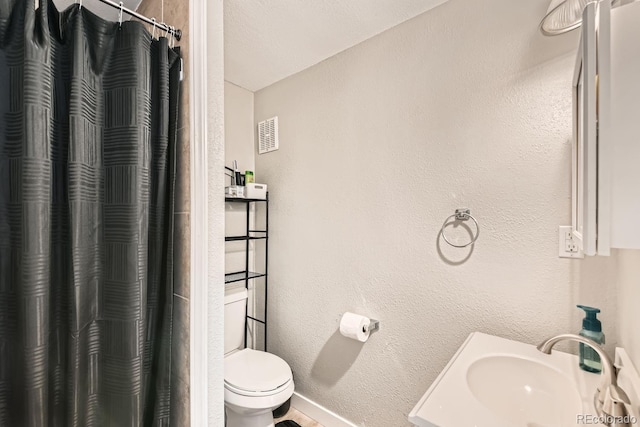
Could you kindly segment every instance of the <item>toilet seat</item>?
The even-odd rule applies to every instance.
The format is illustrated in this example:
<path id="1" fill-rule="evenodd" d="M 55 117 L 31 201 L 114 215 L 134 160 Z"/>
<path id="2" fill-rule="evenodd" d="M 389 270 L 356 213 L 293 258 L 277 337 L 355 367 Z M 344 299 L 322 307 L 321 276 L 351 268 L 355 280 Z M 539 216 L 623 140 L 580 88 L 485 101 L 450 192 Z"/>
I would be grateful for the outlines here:
<path id="1" fill-rule="evenodd" d="M 274 395 L 287 388 L 292 379 L 292 373 L 288 364 L 276 355 L 251 349 L 244 349 L 225 357 L 225 366 L 224 385 L 227 390 L 239 395 L 256 397 Z"/>
<path id="2" fill-rule="evenodd" d="M 239 389 L 225 382 L 224 387 L 226 391 L 233 393 L 240 396 L 251 397 L 266 397 L 278 394 L 283 390 L 287 389 L 292 380 L 289 381 L 273 390 L 267 391 L 251 391 Z"/>

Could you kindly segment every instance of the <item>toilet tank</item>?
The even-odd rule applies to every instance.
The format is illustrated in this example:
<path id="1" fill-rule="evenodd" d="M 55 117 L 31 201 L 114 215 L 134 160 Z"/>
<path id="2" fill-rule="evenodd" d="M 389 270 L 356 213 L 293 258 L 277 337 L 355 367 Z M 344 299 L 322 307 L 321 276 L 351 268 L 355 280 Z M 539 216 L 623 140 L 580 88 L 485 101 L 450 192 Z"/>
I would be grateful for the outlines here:
<path id="1" fill-rule="evenodd" d="M 246 311 L 247 290 L 244 288 L 237 288 L 235 289 L 229 289 L 225 291 L 224 333 L 224 351 L 225 355 L 244 346 L 245 321 Z"/>

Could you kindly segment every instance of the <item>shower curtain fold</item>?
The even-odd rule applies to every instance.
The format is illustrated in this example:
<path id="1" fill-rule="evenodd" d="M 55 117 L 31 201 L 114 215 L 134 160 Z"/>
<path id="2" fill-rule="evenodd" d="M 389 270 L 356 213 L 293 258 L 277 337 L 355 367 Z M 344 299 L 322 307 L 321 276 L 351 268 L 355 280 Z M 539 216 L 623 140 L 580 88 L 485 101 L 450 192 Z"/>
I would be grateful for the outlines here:
<path id="1" fill-rule="evenodd" d="M 141 24 L 135 22 L 109 23 L 77 4 L 59 13 L 52 2 L 42 1 L 37 10 L 33 0 L 0 0 L 0 427 L 8 426 L 168 426 L 170 417 L 173 268 L 173 185 L 179 90 L 179 50 L 169 48 L 167 39 L 153 40 Z"/>

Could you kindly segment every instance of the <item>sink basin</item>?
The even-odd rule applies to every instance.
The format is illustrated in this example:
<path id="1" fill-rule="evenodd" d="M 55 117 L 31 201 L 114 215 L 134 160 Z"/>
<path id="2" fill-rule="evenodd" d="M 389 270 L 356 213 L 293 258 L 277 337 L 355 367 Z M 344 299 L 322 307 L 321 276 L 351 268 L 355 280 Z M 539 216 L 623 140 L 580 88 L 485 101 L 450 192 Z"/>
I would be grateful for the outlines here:
<path id="1" fill-rule="evenodd" d="M 537 350 L 535 346 L 490 335 L 474 332 L 469 336 L 407 417 L 415 425 L 421 427 L 564 427 L 577 425 L 577 421 L 596 414 L 593 402 L 595 392 L 600 382 L 600 375 L 580 370 L 577 356 L 553 350 L 549 356 Z"/>
<path id="2" fill-rule="evenodd" d="M 577 414 L 582 413 L 582 400 L 577 388 L 571 378 L 560 371 L 538 361 L 511 355 L 494 355 L 477 359 L 467 368 L 466 377 L 468 387 L 472 395 L 484 406 L 499 418 L 513 425 L 530 427 L 549 426 L 566 426 L 575 424 Z"/>

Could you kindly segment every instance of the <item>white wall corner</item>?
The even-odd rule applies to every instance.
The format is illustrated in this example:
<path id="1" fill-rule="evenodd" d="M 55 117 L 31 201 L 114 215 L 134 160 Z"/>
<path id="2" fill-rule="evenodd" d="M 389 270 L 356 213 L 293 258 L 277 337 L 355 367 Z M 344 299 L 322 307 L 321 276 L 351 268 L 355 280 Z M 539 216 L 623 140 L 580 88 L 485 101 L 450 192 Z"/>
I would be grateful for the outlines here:
<path id="1" fill-rule="evenodd" d="M 223 0 L 206 1 L 206 8 L 201 10 L 200 23 L 197 31 L 193 31 L 194 39 L 206 40 L 206 47 L 201 51 L 194 52 L 194 56 L 199 56 L 207 61 L 205 76 L 201 76 L 206 83 L 206 91 L 202 91 L 206 96 L 206 118 L 207 127 L 206 140 L 207 176 L 201 176 L 202 180 L 208 182 L 207 194 L 199 194 L 207 201 L 208 279 L 206 284 L 207 290 L 207 317 L 204 321 L 207 327 L 208 390 L 207 394 L 208 426 L 224 426 L 224 392 L 223 388 L 224 374 L 224 223 L 224 67 Z M 205 425 L 191 421 L 196 426 Z M 203 375 L 196 371 L 195 375 Z"/>
<path id="2" fill-rule="evenodd" d="M 191 293 L 190 338 L 191 426 L 219 426 L 224 424 L 223 371 L 223 334 L 224 220 L 224 183 L 222 177 L 224 156 L 223 67 L 223 1 L 190 0 L 189 23 L 190 32 L 196 36 L 191 40 L 190 65 L 191 72 L 190 89 L 191 191 Z M 214 174 L 221 177 L 218 181 L 207 179 Z"/>
<path id="3" fill-rule="evenodd" d="M 203 37 L 194 37 L 190 45 L 189 66 L 192 74 L 189 82 L 191 95 L 189 100 L 190 114 L 190 160 L 191 246 L 190 250 L 191 256 L 190 269 L 191 273 L 190 326 L 190 417 L 191 425 L 206 425 L 209 419 L 208 392 L 208 371 L 209 367 L 208 352 L 208 281 L 208 215 L 207 196 L 208 192 L 207 167 L 207 65 L 206 56 L 208 39 Z M 193 34 L 203 34 L 206 29 L 206 21 L 202 19 L 206 14 L 207 4 L 206 0 L 189 0 L 189 26 Z"/>

